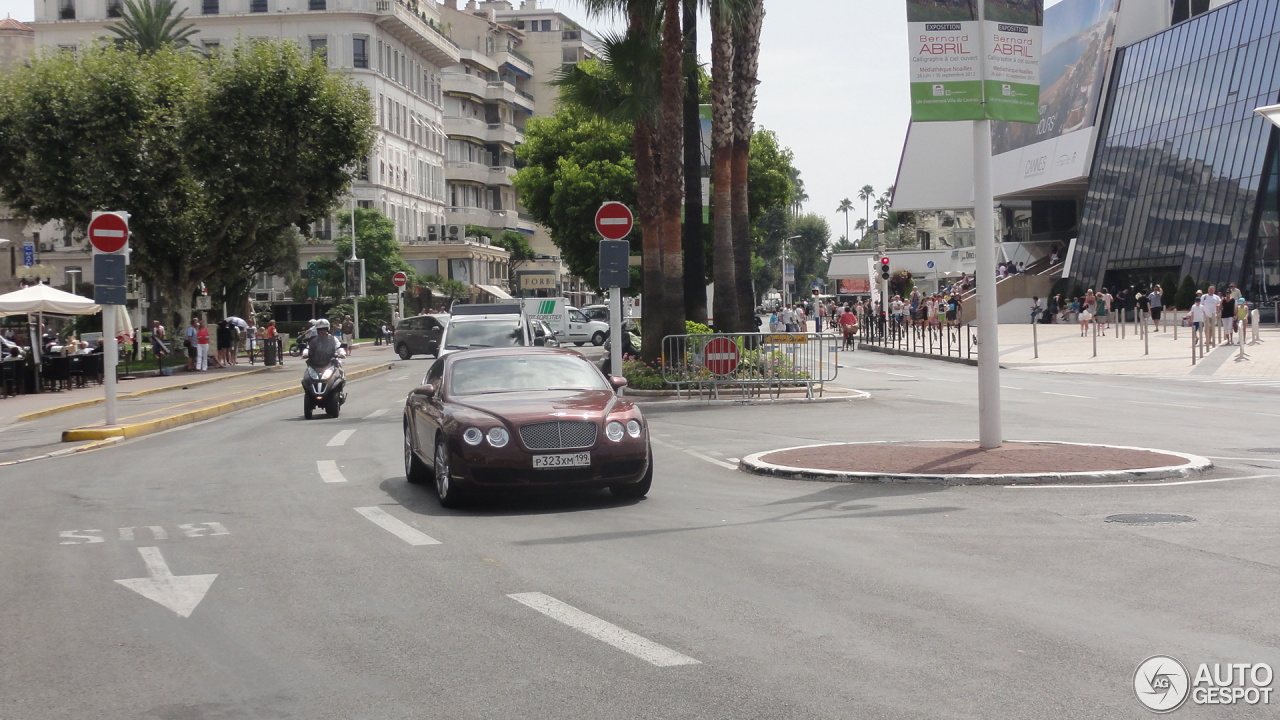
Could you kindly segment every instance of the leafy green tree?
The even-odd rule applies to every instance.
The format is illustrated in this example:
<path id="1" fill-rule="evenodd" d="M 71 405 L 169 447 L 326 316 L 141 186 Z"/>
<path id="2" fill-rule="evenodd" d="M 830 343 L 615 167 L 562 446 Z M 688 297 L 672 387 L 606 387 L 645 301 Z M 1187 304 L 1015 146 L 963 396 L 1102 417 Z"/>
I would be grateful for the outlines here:
<path id="1" fill-rule="evenodd" d="M 598 278 L 598 250 L 599 236 L 594 227 L 594 214 L 603 201 L 616 200 L 635 208 L 636 192 L 635 164 L 632 154 L 632 128 L 628 124 L 602 119 L 576 105 L 564 103 L 553 116 L 530 119 L 526 126 L 526 141 L 516 148 L 517 158 L 525 165 L 516 174 L 513 182 L 526 209 L 540 223 L 549 228 L 551 238 L 572 273 L 584 278 Z M 641 233 L 634 230 L 628 237 L 634 254 L 641 250 Z"/>
<path id="2" fill-rule="evenodd" d="M 347 190 L 350 168 L 367 155 L 371 146 L 373 113 L 366 89 L 350 79 L 330 74 L 321 60 L 304 58 L 295 42 L 253 42 L 207 61 L 167 46 L 143 55 L 113 47 L 92 48 L 79 55 L 58 53 L 40 57 L 0 79 L 0 200 L 36 222 L 58 220 L 71 230 L 84 230 L 94 209 L 127 210 L 131 215 L 131 269 L 161 291 L 162 305 L 182 319 L 190 316 L 191 295 L 201 282 L 276 270 L 296 254 L 297 234 L 291 231 L 326 215 Z"/>
<path id="3" fill-rule="evenodd" d="M 172 47 L 182 49 L 192 47 L 189 38 L 198 32 L 193 23 L 178 27 L 185 19 L 186 8 L 173 15 L 177 0 L 125 0 L 120 22 L 107 26 L 108 30 L 119 36 L 117 42 L 143 54 L 153 53 L 165 47 Z"/>
<path id="4" fill-rule="evenodd" d="M 1188 274 L 1183 279 L 1177 290 L 1176 297 L 1176 308 L 1185 310 L 1191 308 L 1194 304 L 1197 288 L 1196 282 L 1192 276 Z"/>
<path id="5" fill-rule="evenodd" d="M 790 251 L 789 258 L 795 266 L 795 286 L 798 292 L 808 288 L 814 280 L 825 281 L 828 266 L 826 258 L 830 235 L 829 227 L 824 217 L 810 213 L 796 218 L 792 234 L 801 236 L 789 242 Z"/>
<path id="6" fill-rule="evenodd" d="M 356 208 L 356 256 L 364 260 L 366 282 L 366 295 L 374 297 L 380 297 L 397 292 L 391 277 L 397 272 L 414 273 L 413 268 L 401 256 L 399 243 L 395 236 L 394 222 L 376 209 Z M 337 213 L 339 231 L 335 241 L 335 250 L 338 260 L 344 261 L 352 257 L 351 230 L 351 211 Z"/>

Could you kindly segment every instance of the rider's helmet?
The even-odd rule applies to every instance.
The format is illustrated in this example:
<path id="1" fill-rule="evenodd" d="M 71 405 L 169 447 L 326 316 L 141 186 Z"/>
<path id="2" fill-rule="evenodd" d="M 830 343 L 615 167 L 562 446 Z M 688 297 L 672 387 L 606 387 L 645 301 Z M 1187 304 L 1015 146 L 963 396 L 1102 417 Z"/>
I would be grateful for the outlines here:
<path id="1" fill-rule="evenodd" d="M 330 322 L 326 319 L 321 319 L 315 321 L 315 327 L 318 331 L 322 329 L 326 331 L 330 329 Z"/>

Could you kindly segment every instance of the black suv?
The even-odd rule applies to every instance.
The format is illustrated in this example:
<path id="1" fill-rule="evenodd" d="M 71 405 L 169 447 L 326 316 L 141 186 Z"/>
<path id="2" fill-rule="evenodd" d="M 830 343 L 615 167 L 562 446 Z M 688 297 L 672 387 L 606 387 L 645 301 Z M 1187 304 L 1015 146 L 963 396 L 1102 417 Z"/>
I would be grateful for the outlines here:
<path id="1" fill-rule="evenodd" d="M 393 336 L 393 347 L 400 358 L 406 360 L 417 354 L 438 355 L 439 344 L 444 328 L 448 324 L 450 315 L 445 314 L 423 315 L 402 319 L 396 326 Z"/>

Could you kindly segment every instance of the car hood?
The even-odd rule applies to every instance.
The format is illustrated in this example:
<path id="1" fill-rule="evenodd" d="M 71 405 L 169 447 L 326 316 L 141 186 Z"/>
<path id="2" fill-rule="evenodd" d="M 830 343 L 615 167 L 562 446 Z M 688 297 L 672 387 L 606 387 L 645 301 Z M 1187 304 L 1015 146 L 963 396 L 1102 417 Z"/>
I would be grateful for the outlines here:
<path id="1" fill-rule="evenodd" d="M 633 406 L 630 402 L 620 398 L 611 390 L 555 390 L 500 393 L 451 398 L 452 403 L 492 415 L 502 417 L 516 424 L 521 424 L 543 420 L 596 419 L 611 412 L 628 410 Z"/>

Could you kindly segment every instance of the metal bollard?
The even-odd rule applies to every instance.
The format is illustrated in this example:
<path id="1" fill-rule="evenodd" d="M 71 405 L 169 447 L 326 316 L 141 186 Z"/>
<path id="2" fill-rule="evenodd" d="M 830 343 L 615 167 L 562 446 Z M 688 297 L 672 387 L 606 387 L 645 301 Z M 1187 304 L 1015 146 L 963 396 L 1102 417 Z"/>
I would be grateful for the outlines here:
<path id="1" fill-rule="evenodd" d="M 1033 333 L 1033 358 L 1038 360 L 1038 331 L 1036 325 L 1038 324 L 1033 321 L 1032 323 Z"/>
<path id="2" fill-rule="evenodd" d="M 1093 331 L 1092 335 L 1093 349 L 1093 357 L 1096 358 L 1097 356 L 1097 332 L 1098 322 L 1095 318 L 1091 323 Z"/>
<path id="3" fill-rule="evenodd" d="M 1144 342 L 1144 356 L 1149 355 L 1149 336 L 1148 319 L 1146 313 L 1142 313 L 1142 335 Z"/>

